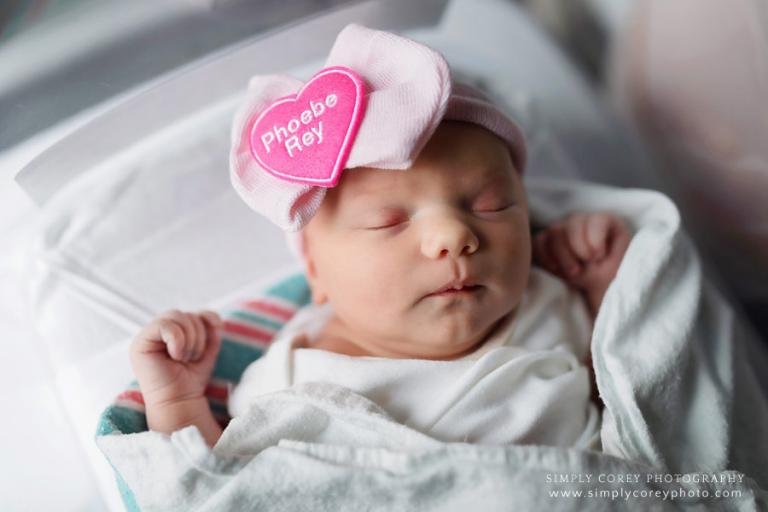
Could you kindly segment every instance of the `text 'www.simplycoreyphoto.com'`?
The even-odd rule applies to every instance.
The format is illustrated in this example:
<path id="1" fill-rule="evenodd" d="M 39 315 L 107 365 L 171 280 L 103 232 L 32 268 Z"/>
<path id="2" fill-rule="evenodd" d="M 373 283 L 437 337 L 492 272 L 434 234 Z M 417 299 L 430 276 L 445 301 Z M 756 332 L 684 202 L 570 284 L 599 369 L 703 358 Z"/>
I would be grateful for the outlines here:
<path id="1" fill-rule="evenodd" d="M 633 500 L 652 499 L 665 501 L 699 499 L 717 499 L 740 498 L 743 490 L 734 487 L 741 484 L 744 476 L 735 472 L 723 472 L 721 473 L 689 473 L 685 474 L 665 473 L 549 473 L 545 474 L 545 482 L 553 487 L 549 492 L 550 498 L 577 499 L 590 498 L 628 501 Z"/>

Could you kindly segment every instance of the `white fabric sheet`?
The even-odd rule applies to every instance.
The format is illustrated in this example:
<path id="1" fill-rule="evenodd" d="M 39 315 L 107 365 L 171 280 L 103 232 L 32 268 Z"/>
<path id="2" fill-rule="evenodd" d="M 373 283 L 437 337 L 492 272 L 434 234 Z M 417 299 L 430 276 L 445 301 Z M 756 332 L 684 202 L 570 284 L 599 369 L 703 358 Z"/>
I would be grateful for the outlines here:
<path id="1" fill-rule="evenodd" d="M 305 383 L 299 388 L 261 396 L 243 417 L 234 419 L 212 450 L 207 447 L 195 426 L 168 435 L 155 432 L 99 437 L 100 447 L 124 477 L 144 511 L 268 507 L 321 510 L 467 510 L 507 510 L 512 506 L 527 510 L 664 510 L 683 506 L 704 510 L 765 510 L 768 505 L 768 438 L 768 400 L 754 377 L 764 363 L 746 350 L 752 335 L 702 273 L 698 257 L 681 227 L 678 210 L 664 195 L 643 190 L 623 190 L 573 183 L 544 182 L 528 187 L 533 219 L 547 222 L 571 212 L 608 209 L 620 212 L 636 231 L 615 279 L 609 288 L 595 322 L 591 348 L 599 393 L 605 405 L 601 431 L 602 453 L 553 447 L 517 446 L 497 447 L 443 443 L 391 420 L 382 409 L 358 394 L 328 383 Z M 637 494 L 616 499 L 591 497 L 587 493 L 620 488 Z M 604 475 L 632 475 L 633 482 L 613 486 L 597 478 Z M 551 491 L 564 488 L 582 491 L 581 499 L 553 498 Z M 678 502 L 664 498 L 662 493 L 676 488 L 694 491 Z M 584 475 L 563 485 L 545 475 Z M 715 492 L 738 491 L 739 495 L 717 500 Z M 688 475 L 687 482 L 674 480 L 676 475 Z"/>
<path id="2" fill-rule="evenodd" d="M 3 222 L 35 222 L 34 226 L 24 224 L 24 238 L 5 237 L 3 242 L 15 249 L 1 256 L 20 286 L 3 288 L 2 323 L 7 340 L 8 390 L 25 379 L 49 383 L 58 399 L 40 403 L 14 391 L 8 410 L 24 411 L 24 407 L 49 408 L 67 416 L 87 452 L 92 453 L 91 465 L 113 510 L 122 510 L 111 469 L 91 443 L 98 415 L 131 378 L 126 345 L 133 334 L 155 314 L 169 307 L 191 308 L 220 305 L 246 296 L 286 269 L 283 264 L 291 261 L 280 232 L 250 214 L 229 188 L 225 170 L 232 102 L 199 105 L 199 113 L 159 132 L 146 132 L 140 143 L 128 146 L 96 167 L 83 169 L 80 177 L 61 188 L 51 202 L 40 211 L 12 210 L 11 202 L 2 201 Z M 502 0 L 455 0 L 450 4 L 439 26 L 410 34 L 440 50 L 474 82 L 483 85 L 507 107 L 518 107 L 530 138 L 532 175 L 589 176 L 598 181 L 639 183 L 642 153 L 630 151 L 628 138 L 619 131 L 586 83 L 558 49 L 515 4 Z M 53 492 L 61 509 L 84 509 L 75 503 L 90 484 L 67 480 L 67 500 Z M 29 504 L 39 481 L 35 479 L 30 486 L 14 486 L 21 503 Z M 84 151 L 107 140 L 121 140 L 119 130 L 101 133 L 80 150 Z M 34 291 L 34 311 L 29 315 L 19 315 L 20 297 Z M 142 131 L 147 112 L 137 110 L 129 126 Z M 21 467 L 31 451 L 22 456 L 8 455 L 7 468 Z M 10 170 L 3 160 L 6 187 L 17 187 L 9 179 L 25 162 Z M 19 346 L 35 346 L 25 358 L 30 364 L 19 365 Z M 75 446 L 71 435 L 54 438 L 58 446 Z M 170 102 L 189 101 L 182 87 Z M 316 71 L 314 63 L 308 63 L 298 76 Z M 49 424 L 39 424 L 39 430 L 52 436 Z M 26 251 L 29 238 L 37 241 L 31 251 Z M 58 163 L 49 170 L 52 176 L 59 170 Z M 75 455 L 63 456 L 74 464 Z"/>
<path id="3" fill-rule="evenodd" d="M 343 386 L 373 401 L 397 421 L 441 441 L 487 444 L 537 444 L 594 449 L 598 447 L 599 413 L 590 399 L 589 373 L 585 365 L 591 334 L 591 323 L 583 299 L 560 280 L 535 266 L 531 271 L 529 285 L 515 314 L 504 318 L 496 333 L 474 352 L 456 360 L 396 359 L 376 357 L 354 357 L 301 346 L 303 334 L 313 341 L 333 311 L 330 305 L 310 305 L 299 312 L 281 331 L 267 353 L 248 367 L 230 398 L 229 409 L 233 417 L 243 415 L 257 396 L 304 383 L 323 381 Z"/>

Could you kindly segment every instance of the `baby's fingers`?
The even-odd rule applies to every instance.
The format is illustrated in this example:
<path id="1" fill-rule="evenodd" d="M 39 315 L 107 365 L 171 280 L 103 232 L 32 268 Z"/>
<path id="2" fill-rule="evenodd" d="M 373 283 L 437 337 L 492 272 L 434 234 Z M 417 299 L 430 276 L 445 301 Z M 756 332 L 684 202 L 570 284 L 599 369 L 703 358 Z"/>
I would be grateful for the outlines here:
<path id="1" fill-rule="evenodd" d="M 204 359 L 215 359 L 219 351 L 221 343 L 221 328 L 223 323 L 219 315 L 211 311 L 202 311 L 199 316 L 203 321 L 206 332 L 206 339 L 204 351 L 200 356 Z"/>
<path id="2" fill-rule="evenodd" d="M 179 360 L 183 360 L 184 354 L 186 350 L 187 341 L 187 337 L 183 328 L 180 324 L 173 320 L 168 318 L 158 318 L 143 328 L 134 340 L 132 348 L 132 352 L 141 353 L 148 353 L 166 351 L 172 359 Z"/>
<path id="3" fill-rule="evenodd" d="M 157 319 L 151 323 L 139 334 L 137 341 L 139 345 L 136 349 L 142 352 L 153 352 L 166 349 L 169 356 L 174 360 L 184 362 L 194 361 L 200 358 L 205 351 L 207 334 L 207 330 L 204 324 L 203 319 L 194 314 L 182 312 L 178 310 L 171 310 L 164 313 Z"/>
<path id="4" fill-rule="evenodd" d="M 581 266 L 571 246 L 570 240 L 567 229 L 563 226 L 559 226 L 551 229 L 548 239 L 549 253 L 555 260 L 560 270 L 566 275 L 573 276 L 579 273 Z"/>
<path id="5" fill-rule="evenodd" d="M 184 337 L 181 348 L 181 354 L 172 353 L 169 349 L 169 354 L 174 359 L 180 361 L 190 361 L 196 350 L 204 343 L 204 329 L 194 321 L 193 315 L 176 310 L 170 310 L 162 315 L 161 319 L 166 320 L 170 320 L 181 326 L 183 330 Z M 171 340 L 165 340 L 168 344 Z"/>
<path id="6" fill-rule="evenodd" d="M 189 361 L 195 361 L 199 359 L 205 350 L 206 344 L 206 338 L 207 336 L 205 327 L 202 319 L 197 314 L 188 314 L 190 320 L 194 327 L 195 335 L 194 343 L 191 344 L 189 356 Z"/>
<path id="7" fill-rule="evenodd" d="M 188 353 L 191 342 L 189 336 L 185 332 L 181 325 L 176 321 L 168 319 L 164 319 L 160 321 L 160 331 L 162 339 L 165 342 L 169 356 L 176 361 L 185 361 Z"/>
<path id="8" fill-rule="evenodd" d="M 201 317 L 206 327 L 206 328 L 210 328 L 219 329 L 223 326 L 223 322 L 220 316 L 215 312 L 208 310 L 204 310 L 199 313 L 200 319 Z"/>
<path id="9" fill-rule="evenodd" d="M 577 275 L 581 269 L 581 265 L 570 247 L 565 228 L 562 226 L 555 226 L 539 233 L 534 237 L 533 244 L 534 259 L 543 268 L 554 274 L 564 277 Z"/>
<path id="10" fill-rule="evenodd" d="M 588 241 L 586 231 L 588 220 L 588 215 L 584 214 L 573 214 L 566 219 L 564 226 L 567 232 L 570 245 L 572 250 L 579 260 L 586 262 L 591 260 L 594 257 L 593 250 Z"/>
<path id="11" fill-rule="evenodd" d="M 536 234 L 533 239 L 532 243 L 533 261 L 545 269 L 554 273 L 556 269 L 556 265 L 554 260 L 550 255 L 548 245 L 549 232 L 545 230 Z"/>
<path id="12" fill-rule="evenodd" d="M 585 230 L 586 238 L 593 251 L 594 256 L 598 259 L 603 258 L 607 252 L 609 234 L 612 226 L 616 219 L 610 215 L 604 214 L 600 215 L 592 215 L 588 217 Z"/>

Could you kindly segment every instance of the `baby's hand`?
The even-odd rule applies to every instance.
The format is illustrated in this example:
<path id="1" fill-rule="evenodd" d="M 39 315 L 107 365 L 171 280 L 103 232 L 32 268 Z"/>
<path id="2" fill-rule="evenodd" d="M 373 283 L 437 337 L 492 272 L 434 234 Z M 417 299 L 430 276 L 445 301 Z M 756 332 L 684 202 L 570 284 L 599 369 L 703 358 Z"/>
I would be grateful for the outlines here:
<path id="1" fill-rule="evenodd" d="M 131 364 L 145 402 L 148 406 L 171 403 L 194 398 L 203 397 L 221 345 L 220 329 L 222 324 L 220 317 L 213 311 L 203 311 L 199 313 L 184 313 L 177 310 L 172 310 L 163 314 L 144 327 L 134 339 L 130 348 Z"/>
<path id="2" fill-rule="evenodd" d="M 533 246 L 534 261 L 545 269 L 560 277 L 575 287 L 585 292 L 593 314 L 596 314 L 603 295 L 615 276 L 631 239 L 631 234 L 625 223 L 616 214 L 602 213 L 581 213 L 573 214 L 541 231 L 534 237 Z"/>

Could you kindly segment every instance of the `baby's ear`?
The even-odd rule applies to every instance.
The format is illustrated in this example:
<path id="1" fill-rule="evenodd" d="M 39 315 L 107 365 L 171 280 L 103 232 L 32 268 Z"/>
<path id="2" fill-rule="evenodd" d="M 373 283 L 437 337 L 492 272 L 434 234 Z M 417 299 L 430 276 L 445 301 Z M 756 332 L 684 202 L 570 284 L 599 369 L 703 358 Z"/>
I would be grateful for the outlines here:
<path id="1" fill-rule="evenodd" d="M 317 279 L 311 280 L 310 278 L 309 283 L 311 294 L 312 302 L 317 305 L 324 304 L 328 299 L 327 295 L 322 289 Z"/>
<path id="2" fill-rule="evenodd" d="M 327 295 L 315 292 L 315 289 L 312 289 L 312 300 L 313 304 L 318 305 L 320 305 L 326 303 L 328 299 L 327 300 Z"/>
<path id="3" fill-rule="evenodd" d="M 315 262 L 307 245 L 305 243 L 304 250 L 305 272 L 312 296 L 312 302 L 317 305 L 325 303 L 328 299 L 327 295 L 324 291 L 323 287 L 317 273 Z"/>

